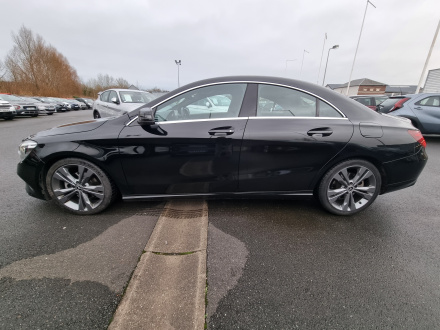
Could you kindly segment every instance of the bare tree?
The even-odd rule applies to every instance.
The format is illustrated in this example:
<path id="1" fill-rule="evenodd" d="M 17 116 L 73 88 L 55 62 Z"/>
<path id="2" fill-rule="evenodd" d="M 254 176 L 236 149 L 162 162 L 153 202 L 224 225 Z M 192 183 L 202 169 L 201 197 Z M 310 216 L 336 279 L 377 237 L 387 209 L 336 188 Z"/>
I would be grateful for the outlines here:
<path id="1" fill-rule="evenodd" d="M 81 88 L 80 81 L 75 69 L 71 66 L 65 57 L 52 46 L 47 44 L 40 35 L 34 35 L 32 31 L 22 26 L 17 34 L 12 33 L 14 45 L 6 57 L 5 61 L 6 73 L 7 78 L 14 84 L 17 93 L 26 93 L 38 95 L 66 96 L 80 93 Z"/>

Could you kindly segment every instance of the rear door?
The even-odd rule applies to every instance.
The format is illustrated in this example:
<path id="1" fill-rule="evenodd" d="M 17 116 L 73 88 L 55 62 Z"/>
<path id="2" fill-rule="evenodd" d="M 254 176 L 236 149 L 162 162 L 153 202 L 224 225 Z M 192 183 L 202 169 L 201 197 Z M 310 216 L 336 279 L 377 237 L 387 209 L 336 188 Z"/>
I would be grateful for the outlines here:
<path id="1" fill-rule="evenodd" d="M 282 86 L 259 84 L 258 89 L 258 98 L 256 115 L 249 118 L 244 135 L 240 163 L 240 176 L 239 191 L 244 192 L 310 192 L 310 185 L 319 170 L 347 144 L 353 133 L 353 125 L 344 115 L 326 102 L 304 92 Z"/>
<path id="2" fill-rule="evenodd" d="M 121 111 L 120 102 L 117 92 L 113 90 L 111 90 L 108 98 L 107 109 L 109 117 L 110 116 L 119 116 L 124 113 Z"/>
<path id="3" fill-rule="evenodd" d="M 103 117 L 108 117 L 110 116 L 108 112 L 108 101 L 110 93 L 110 91 L 106 91 L 102 93 L 96 102 L 97 108 L 102 118 Z"/>
<path id="4" fill-rule="evenodd" d="M 415 113 L 424 129 L 423 131 L 426 133 L 431 133 L 440 134 L 440 95 L 429 95 L 431 96 L 425 97 L 411 105 L 412 110 Z"/>

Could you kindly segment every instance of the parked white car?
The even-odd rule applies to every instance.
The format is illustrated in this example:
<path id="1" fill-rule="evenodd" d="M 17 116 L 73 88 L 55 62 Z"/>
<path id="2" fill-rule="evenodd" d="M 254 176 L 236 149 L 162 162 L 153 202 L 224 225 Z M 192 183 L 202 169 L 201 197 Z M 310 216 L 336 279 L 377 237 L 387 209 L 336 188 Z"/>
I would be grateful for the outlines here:
<path id="1" fill-rule="evenodd" d="M 143 91 L 124 89 L 109 89 L 98 94 L 98 97 L 93 104 L 93 117 L 96 118 L 119 116 L 127 113 L 151 101 L 155 98 L 151 93 Z"/>
<path id="2" fill-rule="evenodd" d="M 0 100 L 0 118 L 2 118 L 6 120 L 10 120 L 14 118 L 16 116 L 16 112 L 15 107 L 8 102 L 6 101 Z"/>

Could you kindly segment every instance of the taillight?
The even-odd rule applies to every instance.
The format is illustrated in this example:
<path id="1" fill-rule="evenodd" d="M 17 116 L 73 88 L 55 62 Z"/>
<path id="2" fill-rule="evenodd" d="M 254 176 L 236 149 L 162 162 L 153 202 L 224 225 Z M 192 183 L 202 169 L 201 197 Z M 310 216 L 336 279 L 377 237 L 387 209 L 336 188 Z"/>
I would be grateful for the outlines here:
<path id="1" fill-rule="evenodd" d="M 389 112 L 402 108 L 402 107 L 405 102 L 409 100 L 409 98 L 402 98 L 404 99 L 400 99 L 399 101 L 394 104 L 394 106 Z"/>
<path id="2" fill-rule="evenodd" d="M 408 133 L 419 143 L 425 148 L 426 148 L 426 141 L 422 134 L 419 130 L 408 130 Z"/>
<path id="3" fill-rule="evenodd" d="M 15 109 L 18 110 L 21 108 L 19 105 L 14 105 Z"/>

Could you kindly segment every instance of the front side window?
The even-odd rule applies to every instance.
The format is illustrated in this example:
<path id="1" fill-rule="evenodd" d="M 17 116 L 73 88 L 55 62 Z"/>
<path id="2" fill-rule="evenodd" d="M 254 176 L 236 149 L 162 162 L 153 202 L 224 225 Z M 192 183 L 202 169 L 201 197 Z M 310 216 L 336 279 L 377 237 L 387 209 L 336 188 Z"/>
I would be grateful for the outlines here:
<path id="1" fill-rule="evenodd" d="M 416 103 L 416 105 L 431 106 L 439 107 L 440 105 L 440 97 L 438 96 L 431 96 L 426 98 Z"/>
<path id="2" fill-rule="evenodd" d="M 116 91 L 111 91 L 108 99 L 110 103 L 111 101 L 112 103 L 112 99 L 115 98 L 116 100 L 117 101 L 118 101 L 118 97 Z"/>
<path id="3" fill-rule="evenodd" d="M 328 104 L 306 93 L 289 88 L 277 86 L 260 84 L 258 88 L 258 97 L 257 116 L 260 117 L 343 117 L 340 113 Z"/>
<path id="4" fill-rule="evenodd" d="M 155 115 L 158 122 L 170 121 L 208 119 L 238 117 L 246 89 L 247 84 L 222 84 L 199 88 L 182 94 L 173 98 L 157 107 Z"/>

